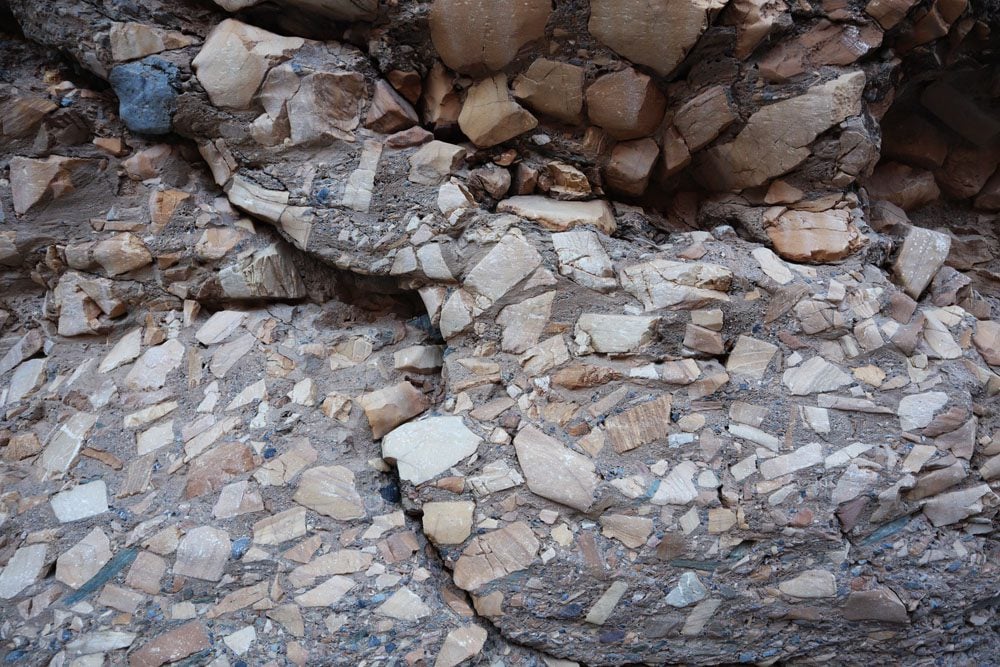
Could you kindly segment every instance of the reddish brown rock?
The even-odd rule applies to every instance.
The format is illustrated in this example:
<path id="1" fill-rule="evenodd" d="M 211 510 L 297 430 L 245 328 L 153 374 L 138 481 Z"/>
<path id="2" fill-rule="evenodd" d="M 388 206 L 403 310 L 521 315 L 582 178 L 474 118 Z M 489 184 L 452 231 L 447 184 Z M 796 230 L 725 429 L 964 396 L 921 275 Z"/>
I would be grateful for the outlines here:
<path id="1" fill-rule="evenodd" d="M 609 187 L 628 196 L 640 196 L 646 189 L 653 168 L 659 155 L 659 147 L 653 139 L 647 138 L 617 144 L 612 151 L 610 160 L 604 172 L 605 180 Z"/>
<path id="2" fill-rule="evenodd" d="M 211 643 L 204 625 L 199 621 L 192 621 L 160 635 L 140 648 L 129 656 L 129 663 L 131 667 L 157 667 L 170 662 L 174 662 L 203 650 L 211 648 Z"/>
<path id="3" fill-rule="evenodd" d="M 784 213 L 766 227 L 766 231 L 777 253 L 784 259 L 801 262 L 829 262 L 843 259 L 864 245 L 865 240 L 851 220 L 849 211 L 841 209 L 832 209 L 827 211 L 817 212 L 791 210 Z"/>
<path id="4" fill-rule="evenodd" d="M 398 93 L 384 80 L 379 80 L 376 84 L 370 107 L 365 118 L 365 126 L 381 133 L 388 134 L 407 129 L 417 124 L 419 119 L 411 104 Z"/>
<path id="5" fill-rule="evenodd" d="M 918 169 L 898 163 L 890 162 L 880 165 L 865 183 L 870 198 L 886 200 L 907 211 L 918 208 L 936 199 L 941 195 L 933 175 L 930 171 Z"/>
<path id="6" fill-rule="evenodd" d="M 429 17 L 430 34 L 435 48 L 446 65 L 456 71 L 475 75 L 498 71 L 506 66 L 525 44 L 542 37 L 551 11 L 549 0 L 525 0 L 518 2 L 496 2 L 492 0 L 435 0 L 431 7 Z"/>

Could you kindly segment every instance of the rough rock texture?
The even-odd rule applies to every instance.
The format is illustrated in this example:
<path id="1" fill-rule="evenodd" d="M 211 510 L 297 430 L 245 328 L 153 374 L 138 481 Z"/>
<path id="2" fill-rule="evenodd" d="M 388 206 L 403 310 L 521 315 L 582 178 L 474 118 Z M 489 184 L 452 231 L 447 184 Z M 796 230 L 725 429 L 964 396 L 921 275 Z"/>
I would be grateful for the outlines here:
<path id="1" fill-rule="evenodd" d="M 1000 321 L 998 97 L 993 57 L 1000 16 L 991 0 L 572 2 L 236 0 L 125 3 L 108 0 L 9 0 L 0 9 L 0 350 L 0 652 L 6 664 L 348 664 L 560 666 L 658 664 L 990 664 L 996 660 L 1000 437 Z"/>

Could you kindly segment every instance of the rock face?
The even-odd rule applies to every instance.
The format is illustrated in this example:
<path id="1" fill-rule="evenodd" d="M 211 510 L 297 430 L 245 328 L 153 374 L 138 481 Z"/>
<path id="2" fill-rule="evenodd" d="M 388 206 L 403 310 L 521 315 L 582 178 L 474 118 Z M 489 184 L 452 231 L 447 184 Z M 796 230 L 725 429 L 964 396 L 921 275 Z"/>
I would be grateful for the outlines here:
<path id="1" fill-rule="evenodd" d="M 432 42 L 445 64 L 457 71 L 469 74 L 498 71 L 513 60 L 520 48 L 529 42 L 542 37 L 551 11 L 551 4 L 543 0 L 525 0 L 502 2 L 492 2 L 488 0 L 434 0 L 430 11 L 429 20 Z"/>
<path id="2" fill-rule="evenodd" d="M 993 0 L 719 1 L 246 0 L 121 2 L 5 0 L 0 85 L 0 614 L 4 664 L 95 665 L 242 664 L 540 665 L 906 663 L 996 663 L 996 530 L 1000 496 L 1000 317 L 1000 165 L 995 50 L 1000 19 Z"/>

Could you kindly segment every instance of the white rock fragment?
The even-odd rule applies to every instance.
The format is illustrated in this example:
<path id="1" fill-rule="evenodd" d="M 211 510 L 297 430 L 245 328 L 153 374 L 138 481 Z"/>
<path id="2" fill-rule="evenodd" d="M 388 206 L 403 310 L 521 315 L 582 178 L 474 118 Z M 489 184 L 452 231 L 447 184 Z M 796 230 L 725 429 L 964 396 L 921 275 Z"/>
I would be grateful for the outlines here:
<path id="1" fill-rule="evenodd" d="M 47 548 L 46 544 L 34 544 L 18 548 L 0 573 L 0 599 L 8 600 L 14 597 L 37 580 L 45 563 Z"/>
<path id="2" fill-rule="evenodd" d="M 432 417 L 400 426 L 384 436 L 382 442 L 382 454 L 384 459 L 395 462 L 401 479 L 417 484 L 430 480 L 477 451 L 481 438 L 466 427 L 461 417 L 449 416 L 445 417 Z"/>
<path id="3" fill-rule="evenodd" d="M 533 426 L 527 426 L 518 433 L 514 440 L 514 444 L 519 463 L 527 481 L 528 487 L 535 494 L 585 512 L 593 501 L 593 496 L 598 484 L 598 479 L 595 466 L 590 459 L 571 450 Z"/>
<path id="4" fill-rule="evenodd" d="M 897 412 L 901 431 L 910 431 L 926 427 L 933 419 L 935 414 L 948 403 L 948 395 L 943 392 L 928 392 L 906 396 L 900 400 Z"/>
<path id="5" fill-rule="evenodd" d="M 708 595 L 708 591 L 693 571 L 687 571 L 681 575 L 676 586 L 669 592 L 665 599 L 666 603 L 674 607 L 679 608 L 686 607 L 701 601 Z"/>
<path id="6" fill-rule="evenodd" d="M 809 467 L 820 464 L 824 462 L 822 443 L 809 443 L 793 452 L 762 461 L 759 466 L 761 474 L 767 479 L 773 479 Z"/>
<path id="7" fill-rule="evenodd" d="M 793 597 L 807 599 L 823 598 L 836 596 L 836 581 L 834 575 L 826 570 L 813 569 L 805 571 L 793 578 L 780 583 L 778 588 L 783 594 Z"/>
<path id="8" fill-rule="evenodd" d="M 782 376 L 782 382 L 791 395 L 800 396 L 816 393 L 833 391 L 853 383 L 852 377 L 821 357 L 816 356 L 797 367 L 786 370 Z"/>
<path id="9" fill-rule="evenodd" d="M 107 500 L 107 488 L 104 480 L 97 480 L 89 483 L 80 485 L 72 489 L 55 494 L 50 501 L 53 511 L 60 523 L 65 523 L 80 520 L 106 512 L 109 508 Z"/>

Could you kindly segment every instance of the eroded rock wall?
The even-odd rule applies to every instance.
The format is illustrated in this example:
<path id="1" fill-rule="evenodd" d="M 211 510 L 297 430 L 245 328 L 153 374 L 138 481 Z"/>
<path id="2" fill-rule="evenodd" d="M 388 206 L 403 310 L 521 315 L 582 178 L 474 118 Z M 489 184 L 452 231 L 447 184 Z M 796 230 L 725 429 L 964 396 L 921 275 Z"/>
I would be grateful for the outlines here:
<path id="1" fill-rule="evenodd" d="M 1000 161 L 996 64 L 997 7 L 984 1 L 482 2 L 475 0 L 120 3 L 10 0 L 13 26 L 0 53 L 0 252 L 4 285 L 0 578 L 4 651 L 13 664 L 435 664 L 585 665 L 840 662 L 990 663 L 996 647 L 996 486 L 1000 470 L 996 231 Z"/>

